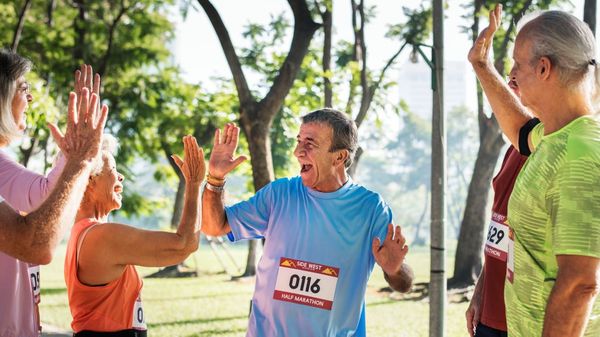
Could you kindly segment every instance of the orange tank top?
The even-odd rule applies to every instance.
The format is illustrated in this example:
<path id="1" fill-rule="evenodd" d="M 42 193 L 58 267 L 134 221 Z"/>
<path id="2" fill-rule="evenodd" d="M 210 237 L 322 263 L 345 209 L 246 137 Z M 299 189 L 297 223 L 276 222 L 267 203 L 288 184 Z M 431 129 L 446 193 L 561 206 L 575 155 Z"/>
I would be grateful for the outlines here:
<path id="1" fill-rule="evenodd" d="M 133 265 L 127 265 L 120 277 L 103 286 L 89 286 L 80 282 L 77 275 L 78 265 L 78 252 L 81 246 L 85 241 L 85 237 L 80 241 L 81 235 L 87 234 L 87 229 L 93 226 L 102 224 L 88 219 L 82 219 L 73 226 L 66 253 L 64 271 L 70 309 L 73 319 L 71 326 L 74 332 L 79 332 L 85 330 L 101 332 L 111 332 L 129 329 L 146 330 L 144 315 L 141 298 L 142 281 Z"/>

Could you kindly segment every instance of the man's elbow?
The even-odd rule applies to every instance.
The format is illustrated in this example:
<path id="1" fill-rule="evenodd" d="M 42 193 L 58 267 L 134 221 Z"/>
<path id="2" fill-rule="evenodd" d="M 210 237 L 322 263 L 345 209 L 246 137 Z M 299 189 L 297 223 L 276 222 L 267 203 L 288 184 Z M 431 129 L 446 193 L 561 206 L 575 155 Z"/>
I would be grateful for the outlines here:
<path id="1" fill-rule="evenodd" d="M 393 289 L 398 292 L 405 293 L 409 292 L 411 290 L 412 286 L 412 279 L 408 280 L 403 280 L 394 286 Z"/>
<path id="2" fill-rule="evenodd" d="M 385 273 L 384 274 L 386 280 L 391 288 L 396 291 L 403 293 L 409 292 L 412 287 L 414 277 L 412 269 L 407 265 L 403 264 L 400 274 L 396 276 L 392 277 Z"/>
<path id="3" fill-rule="evenodd" d="M 53 250 L 49 247 L 32 247 L 27 251 L 22 254 L 18 259 L 24 262 L 39 265 L 47 265 L 52 261 L 53 257 Z"/>
<path id="4" fill-rule="evenodd" d="M 577 296 L 581 296 L 585 298 L 595 298 L 600 292 L 600 280 L 597 278 L 592 279 L 580 282 L 574 287 L 574 291 Z"/>

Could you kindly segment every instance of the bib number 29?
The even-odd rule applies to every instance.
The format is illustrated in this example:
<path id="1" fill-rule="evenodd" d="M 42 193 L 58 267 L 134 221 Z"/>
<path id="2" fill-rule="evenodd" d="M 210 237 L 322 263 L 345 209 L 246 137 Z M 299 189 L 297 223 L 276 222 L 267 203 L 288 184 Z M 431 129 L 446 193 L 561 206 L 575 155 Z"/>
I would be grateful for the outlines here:
<path id="1" fill-rule="evenodd" d="M 487 241 L 495 244 L 499 244 L 505 236 L 505 232 L 502 230 L 494 226 L 490 226 L 487 237 Z"/>

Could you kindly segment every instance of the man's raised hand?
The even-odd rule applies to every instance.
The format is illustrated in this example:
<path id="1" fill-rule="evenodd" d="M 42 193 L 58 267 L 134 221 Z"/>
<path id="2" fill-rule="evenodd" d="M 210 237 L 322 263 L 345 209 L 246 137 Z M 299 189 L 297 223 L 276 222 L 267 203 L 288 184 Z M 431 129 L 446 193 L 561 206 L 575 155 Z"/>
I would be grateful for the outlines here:
<path id="1" fill-rule="evenodd" d="M 210 156 L 208 173 L 213 177 L 219 179 L 224 179 L 226 175 L 247 159 L 244 155 L 233 158 L 238 145 L 240 128 L 232 123 L 227 123 L 222 131 L 218 128 L 215 133 L 213 148 Z"/>

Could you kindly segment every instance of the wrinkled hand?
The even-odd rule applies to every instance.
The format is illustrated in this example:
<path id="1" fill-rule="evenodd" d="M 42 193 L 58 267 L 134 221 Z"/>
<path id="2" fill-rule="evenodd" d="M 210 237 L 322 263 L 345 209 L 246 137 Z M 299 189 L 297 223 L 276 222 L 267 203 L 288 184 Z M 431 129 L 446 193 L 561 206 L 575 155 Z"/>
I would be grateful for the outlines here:
<path id="1" fill-rule="evenodd" d="M 375 260 L 387 275 L 397 275 L 399 274 L 406 255 L 408 251 L 408 246 L 404 244 L 407 242 L 402 234 L 400 226 L 396 226 L 395 229 L 393 224 L 389 224 L 385 240 L 382 245 L 379 238 L 377 236 L 373 241 L 372 246 L 372 250 Z"/>
<path id="2" fill-rule="evenodd" d="M 100 108 L 98 104 L 98 97 L 95 93 L 90 96 L 88 88 L 83 88 L 81 94 L 81 102 L 78 103 L 77 96 L 74 92 L 70 92 L 68 104 L 67 128 L 64 136 L 55 124 L 49 123 L 48 125 L 53 138 L 68 160 L 78 160 L 76 161 L 91 163 L 99 157 L 103 132 L 107 117 L 108 112 L 108 108 L 105 104 Z"/>
<path id="3" fill-rule="evenodd" d="M 101 101 L 100 96 L 100 91 L 101 79 L 99 74 L 93 75 L 93 70 L 91 65 L 86 64 L 82 64 L 79 70 L 76 70 L 74 74 L 74 88 L 79 104 L 82 101 L 81 96 L 83 88 L 87 88 L 88 92 L 96 94 L 98 97 L 98 103 L 102 102 Z"/>
<path id="4" fill-rule="evenodd" d="M 481 298 L 480 294 L 478 294 L 476 290 L 469 304 L 469 306 L 465 314 L 466 318 L 467 328 L 470 337 L 474 337 L 476 327 L 479 323 L 481 314 Z"/>
<path id="5" fill-rule="evenodd" d="M 184 176 L 186 183 L 194 183 L 198 184 L 203 181 L 205 174 L 205 165 L 203 149 L 198 146 L 197 141 L 192 135 L 183 136 L 184 152 L 184 159 L 182 160 L 179 156 L 175 155 L 171 156 L 174 161 L 181 171 Z"/>
<path id="6" fill-rule="evenodd" d="M 232 123 L 227 123 L 224 128 L 221 136 L 221 130 L 217 129 L 215 133 L 214 143 L 209 162 L 209 174 L 215 178 L 222 179 L 230 172 L 247 159 L 245 156 L 233 157 L 238 145 L 239 127 Z"/>
<path id="7" fill-rule="evenodd" d="M 497 4 L 495 8 L 489 14 L 489 24 L 479 35 L 468 54 L 468 59 L 471 64 L 476 65 L 486 65 L 490 60 L 490 51 L 492 48 L 493 39 L 496 32 L 501 23 L 502 9 L 502 4 Z"/>

